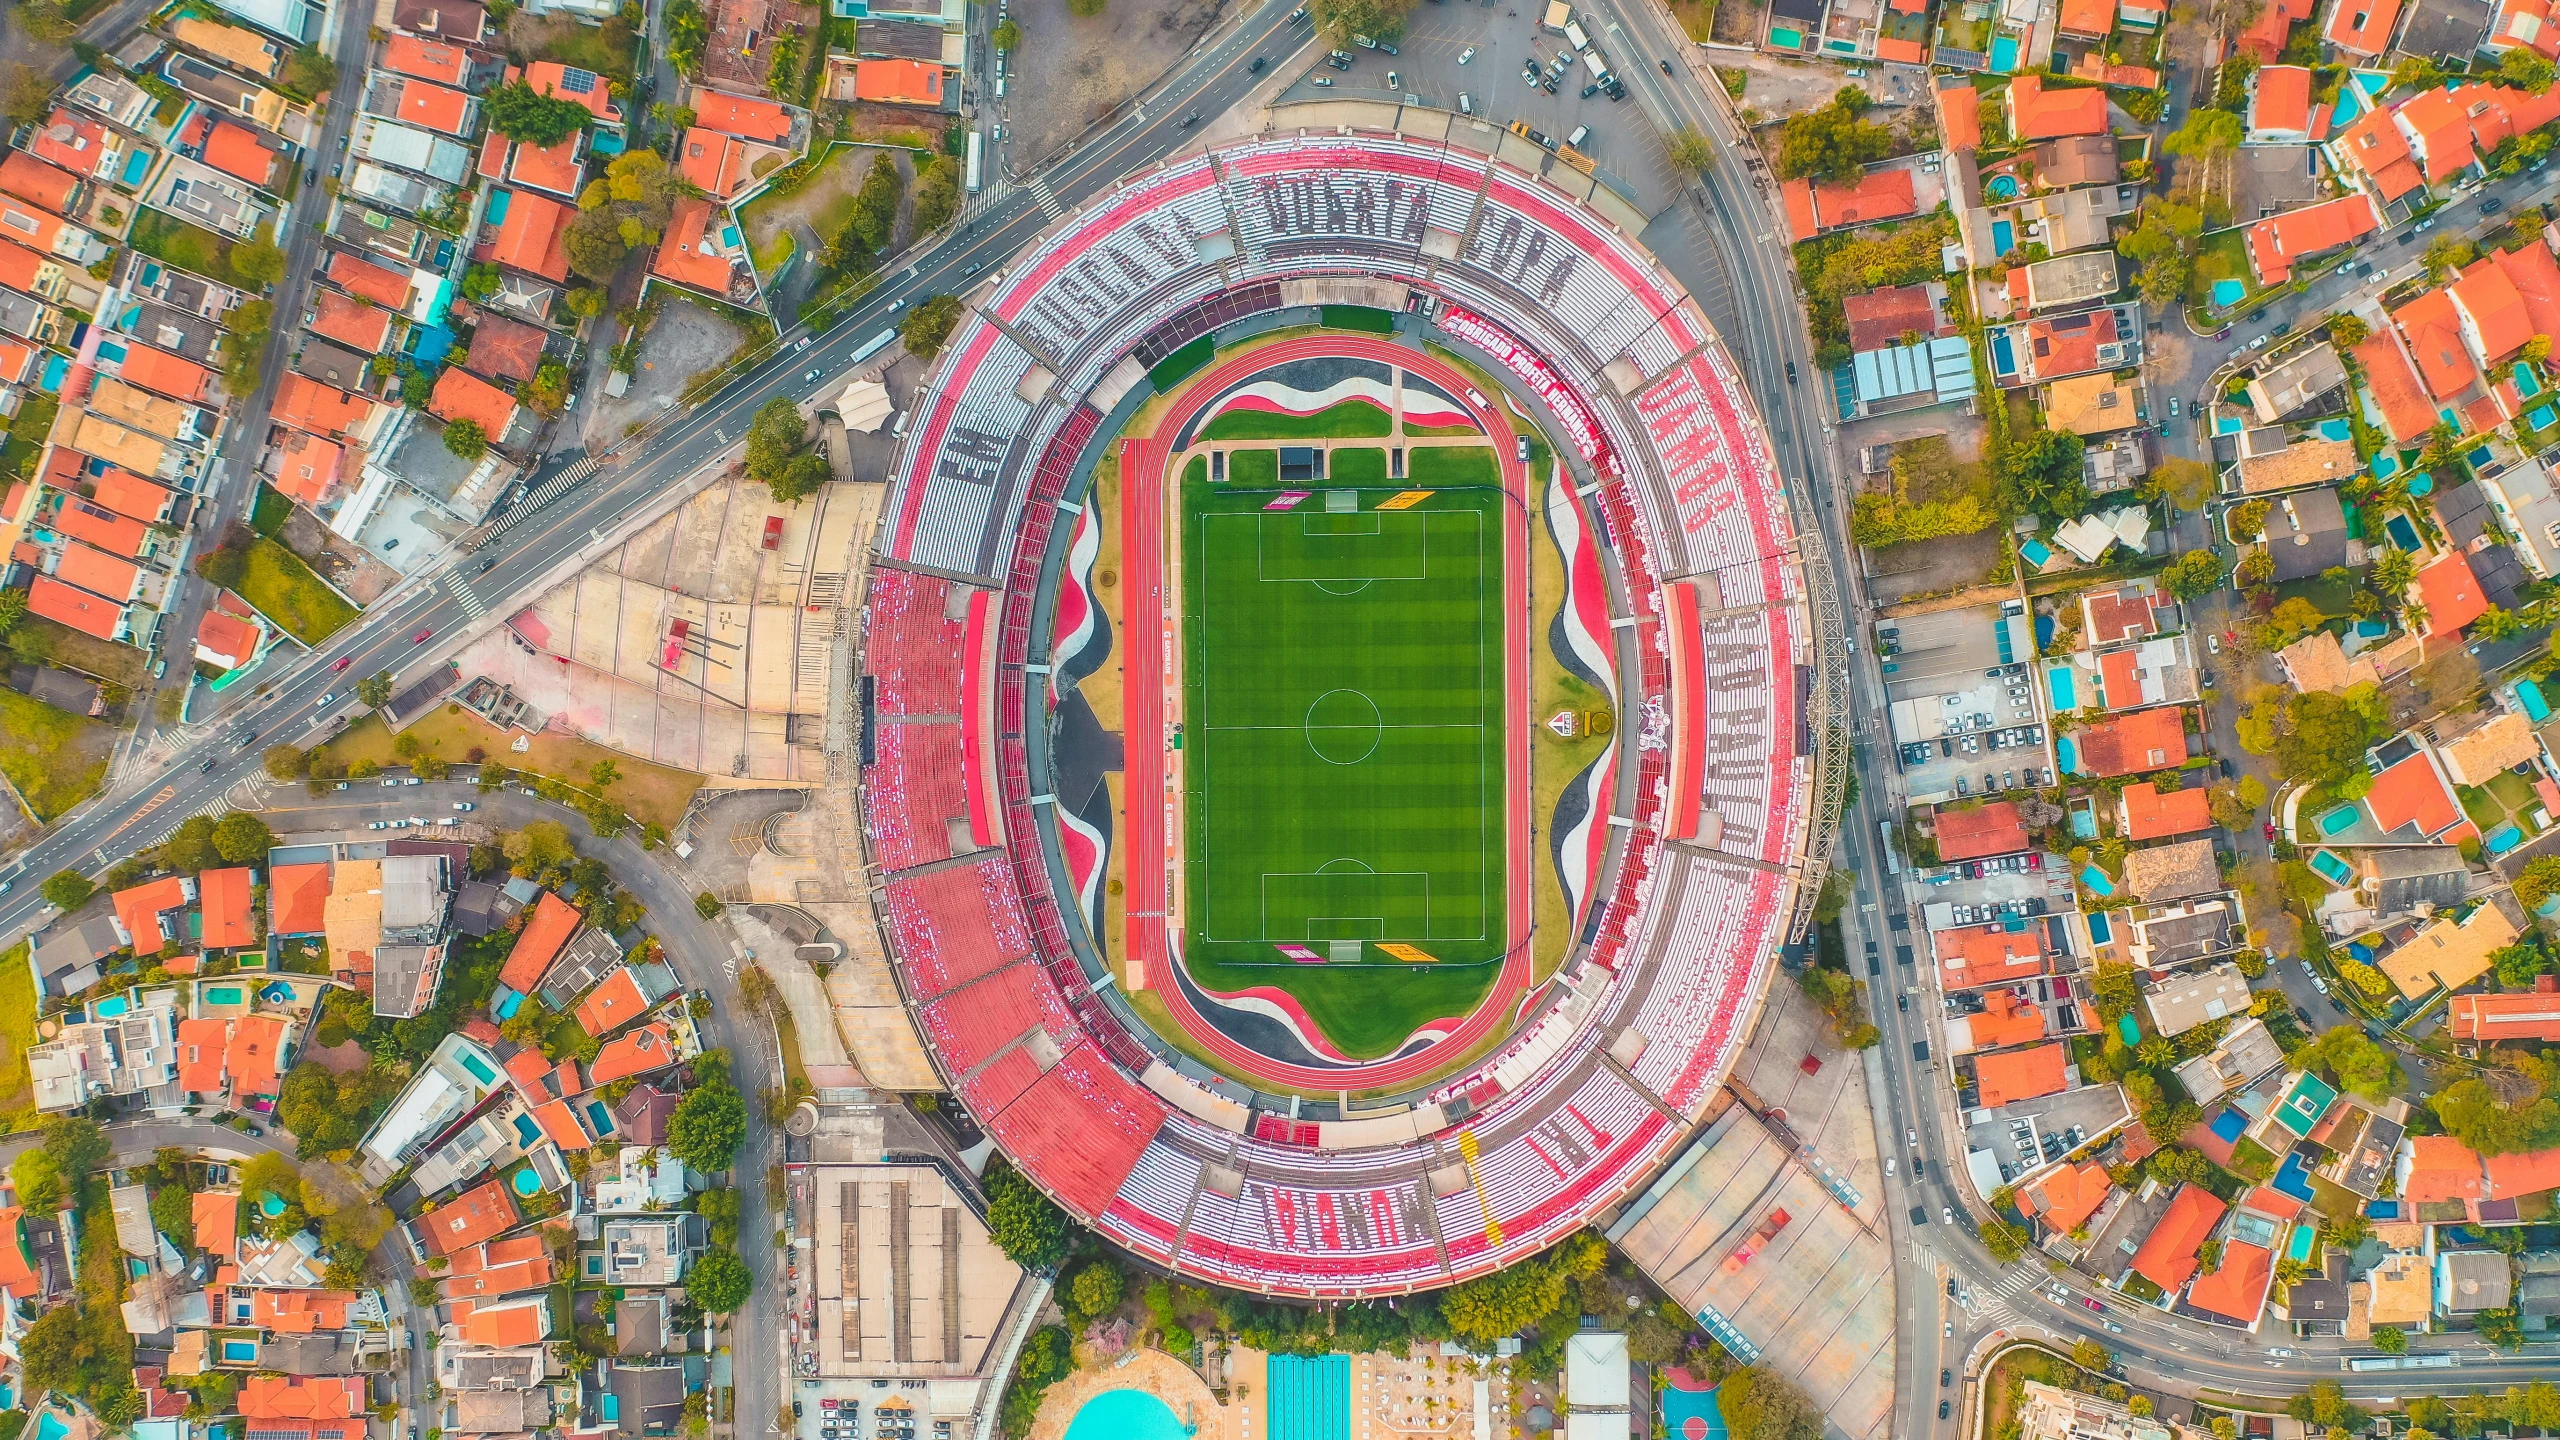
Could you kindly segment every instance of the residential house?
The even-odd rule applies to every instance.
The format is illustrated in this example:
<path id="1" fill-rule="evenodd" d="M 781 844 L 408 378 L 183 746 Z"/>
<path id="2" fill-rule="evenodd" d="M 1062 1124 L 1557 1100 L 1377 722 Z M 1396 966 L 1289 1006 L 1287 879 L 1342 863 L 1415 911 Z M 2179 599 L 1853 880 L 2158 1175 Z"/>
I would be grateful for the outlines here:
<path id="1" fill-rule="evenodd" d="M 2200 787 L 2163 792 L 2149 780 L 2126 786 L 2117 799 L 2118 833 L 2132 841 L 2146 841 L 2199 832 L 2213 827 L 2208 790 Z"/>
<path id="2" fill-rule="evenodd" d="M 1919 212 L 1915 171 L 1905 164 L 1867 170 L 1857 181 L 1848 184 L 1816 183 L 1801 179 L 1783 182 L 1780 195 L 1794 238 L 1800 242 L 1822 233 L 1907 218 Z"/>
<path id="3" fill-rule="evenodd" d="M 2113 717 L 2102 723 L 2081 728 L 2072 738 L 2073 759 L 2065 768 L 2099 778 L 2140 774 L 2181 766 L 2189 756 L 2183 708 L 2171 706 L 2138 711 Z"/>
<path id="4" fill-rule="evenodd" d="M 2438 989 L 2459 990 L 2489 971 L 2493 952 L 2514 941 L 2526 926 L 2522 910 L 2510 893 L 2498 890 L 2461 918 L 2441 917 L 2379 961 L 2379 967 L 2407 999 L 2418 999 Z"/>
<path id="5" fill-rule="evenodd" d="M 2213 1049 L 2180 1062 L 2173 1069 L 2182 1086 L 2197 1104 L 2210 1107 L 2225 1095 L 2251 1085 L 2275 1071 L 2284 1061 L 2283 1051 L 2261 1020 L 2247 1015 L 2230 1027 Z"/>
<path id="6" fill-rule="evenodd" d="M 2006 104 L 2012 135 L 2022 141 L 2041 141 L 2067 136 L 2094 136 L 2108 133 L 2107 90 L 2099 87 L 2050 87 L 2042 74 L 2030 71 L 2014 76 L 2006 90 Z"/>
<path id="7" fill-rule="evenodd" d="M 2246 1013 L 2250 1003 L 2250 986 L 2235 964 L 2227 961 L 2204 969 L 2173 974 L 2143 985 L 2145 1007 L 2158 1033 L 2174 1037 L 2209 1021 Z"/>
<path id="8" fill-rule="evenodd" d="M 1940 860 L 1949 863 L 2017 853 L 2029 849 L 2029 838 L 2015 801 L 1991 801 L 1963 809 L 1938 809 L 1932 817 Z"/>
<path id="9" fill-rule="evenodd" d="M 2447 1030 L 2457 1045 L 2475 1049 L 2491 1045 L 2524 1041 L 2560 1042 L 2560 976 L 2539 975 L 2534 991 L 2520 994 L 2464 994 L 2451 997 L 2446 1018 Z"/>

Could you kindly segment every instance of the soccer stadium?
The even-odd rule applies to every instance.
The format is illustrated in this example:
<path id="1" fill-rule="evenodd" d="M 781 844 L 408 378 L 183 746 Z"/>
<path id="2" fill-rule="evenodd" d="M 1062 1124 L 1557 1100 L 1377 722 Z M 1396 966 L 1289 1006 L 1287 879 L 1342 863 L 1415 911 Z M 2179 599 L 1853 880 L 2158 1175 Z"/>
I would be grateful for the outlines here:
<path id="1" fill-rule="evenodd" d="M 1538 146 L 1452 115 L 1337 102 L 1321 128 L 1279 130 L 1171 158 L 1068 215 L 976 295 L 918 403 L 884 508 L 864 600 L 862 802 L 869 868 L 899 985 L 947 1085 L 1012 1162 L 1071 1213 L 1141 1258 L 1205 1280 L 1276 1294 L 1347 1298 L 1429 1288 L 1484 1273 L 1555 1242 L 1641 1185 L 1678 1147 L 1749 1033 L 1780 948 L 1801 929 L 1828 736 L 1814 597 L 1790 496 L 1733 359 L 1680 287 L 1630 239 L 1643 217 Z"/>

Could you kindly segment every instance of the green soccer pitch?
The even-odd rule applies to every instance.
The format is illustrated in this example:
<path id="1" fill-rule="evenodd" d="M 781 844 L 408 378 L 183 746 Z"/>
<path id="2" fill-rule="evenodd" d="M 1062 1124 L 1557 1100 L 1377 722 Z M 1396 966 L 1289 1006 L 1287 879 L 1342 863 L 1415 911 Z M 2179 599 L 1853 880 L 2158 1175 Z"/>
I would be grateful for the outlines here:
<path id="1" fill-rule="evenodd" d="M 1493 489 L 1441 491 L 1406 511 L 1374 510 L 1394 489 L 1360 490 L 1356 512 L 1329 511 L 1323 487 L 1291 512 L 1264 512 L 1274 492 L 1198 482 L 1184 485 L 1186 963 L 1212 989 L 1275 984 L 1295 995 L 1346 1051 L 1400 1042 L 1416 1025 L 1465 1010 L 1491 983 L 1506 940 L 1501 494 Z M 1418 946 L 1439 963 L 1406 966 L 1379 948 L 1381 942 Z M 1296 964 L 1280 945 L 1310 946 L 1330 963 Z"/>

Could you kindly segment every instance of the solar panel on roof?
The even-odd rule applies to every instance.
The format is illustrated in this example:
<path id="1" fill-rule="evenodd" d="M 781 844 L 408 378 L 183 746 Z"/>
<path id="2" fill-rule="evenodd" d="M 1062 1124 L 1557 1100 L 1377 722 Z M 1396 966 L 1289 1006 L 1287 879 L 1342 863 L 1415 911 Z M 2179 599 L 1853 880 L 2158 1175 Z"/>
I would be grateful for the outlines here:
<path id="1" fill-rule="evenodd" d="M 564 71 L 562 89 L 569 93 L 582 95 L 594 92 L 599 77 L 595 73 L 575 68 L 569 68 Z"/>

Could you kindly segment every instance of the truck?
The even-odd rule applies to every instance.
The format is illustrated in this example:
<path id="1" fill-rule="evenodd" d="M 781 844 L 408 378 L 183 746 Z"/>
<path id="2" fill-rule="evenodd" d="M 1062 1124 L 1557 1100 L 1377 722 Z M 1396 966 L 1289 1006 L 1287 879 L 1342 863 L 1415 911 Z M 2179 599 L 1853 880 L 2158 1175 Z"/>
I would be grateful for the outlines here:
<path id="1" fill-rule="evenodd" d="M 1609 78 L 1609 70 L 1604 57 L 1596 50 L 1585 50 L 1581 57 L 1591 76 L 1593 83 L 1605 84 Z"/>
<path id="2" fill-rule="evenodd" d="M 1587 51 L 1590 45 L 1589 37 L 1577 20 L 1568 20 L 1563 27 L 1563 32 L 1575 51 Z"/>

